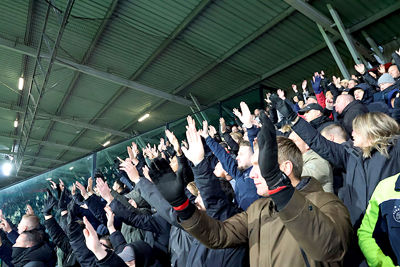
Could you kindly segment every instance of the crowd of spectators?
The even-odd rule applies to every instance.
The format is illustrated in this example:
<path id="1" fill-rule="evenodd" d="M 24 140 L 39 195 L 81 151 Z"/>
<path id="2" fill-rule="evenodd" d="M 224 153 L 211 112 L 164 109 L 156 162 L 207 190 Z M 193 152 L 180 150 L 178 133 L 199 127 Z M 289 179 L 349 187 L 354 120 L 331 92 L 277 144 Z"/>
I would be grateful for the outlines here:
<path id="1" fill-rule="evenodd" d="M 13 209 L 11 203 L 4 203 L 0 215 L 0 259 L 9 266 L 221 266 L 366 266 L 395 266 L 400 264 L 400 146 L 398 139 L 400 132 L 400 49 L 392 54 L 394 63 L 369 71 L 362 63 L 355 66 L 356 74 L 349 80 L 327 76 L 323 71 L 313 73 L 309 89 L 307 79 L 301 85 L 301 90 L 292 84 L 294 96 L 290 100 L 284 90 L 279 89 L 266 95 L 266 108 L 251 111 L 244 101 L 233 112 L 240 124 L 228 126 L 222 117 L 217 126 L 208 125 L 207 120 L 198 126 L 191 117 L 187 116 L 186 139 L 180 141 L 167 129 L 159 144 L 148 145 L 140 151 L 135 143 L 127 147 L 128 158 L 118 158 L 117 167 L 110 167 L 106 173 L 98 172 L 83 183 L 79 181 L 65 185 L 62 179 L 51 179 L 47 188 L 43 188 L 44 197 L 35 196 L 25 208 Z M 24 199 L 12 199 L 23 204 Z"/>

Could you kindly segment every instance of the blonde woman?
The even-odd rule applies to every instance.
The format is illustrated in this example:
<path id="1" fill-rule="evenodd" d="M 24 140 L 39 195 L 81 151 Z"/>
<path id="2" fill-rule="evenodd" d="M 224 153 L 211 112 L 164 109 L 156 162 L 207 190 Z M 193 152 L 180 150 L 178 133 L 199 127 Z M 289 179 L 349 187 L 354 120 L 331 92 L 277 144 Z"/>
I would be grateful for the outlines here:
<path id="1" fill-rule="evenodd" d="M 383 113 L 366 113 L 356 117 L 353 122 L 353 143 L 337 144 L 326 139 L 322 136 L 309 124 L 301 118 L 297 119 L 292 128 L 311 148 L 323 158 L 329 161 L 333 167 L 340 168 L 346 171 L 346 175 L 344 176 L 343 187 L 339 189 L 339 196 L 350 211 L 351 219 L 354 226 L 358 226 L 361 220 L 363 214 L 368 206 L 368 202 L 376 186 L 380 180 L 400 172 L 400 143 L 398 139 L 400 131 L 399 126 L 395 120 Z"/>

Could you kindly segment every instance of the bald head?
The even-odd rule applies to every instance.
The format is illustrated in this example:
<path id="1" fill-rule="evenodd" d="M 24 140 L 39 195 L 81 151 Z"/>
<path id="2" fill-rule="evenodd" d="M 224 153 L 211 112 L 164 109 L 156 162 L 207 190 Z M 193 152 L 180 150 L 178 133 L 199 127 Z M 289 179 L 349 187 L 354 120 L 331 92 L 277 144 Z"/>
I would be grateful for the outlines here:
<path id="1" fill-rule="evenodd" d="M 40 223 L 40 221 L 38 217 L 34 215 L 24 215 L 18 225 L 18 231 L 20 234 L 25 231 L 29 231 L 35 229 L 37 229 Z"/>
<path id="2" fill-rule="evenodd" d="M 338 96 L 334 105 L 335 107 L 336 112 L 340 115 L 347 106 L 349 104 L 354 101 L 354 97 L 348 94 L 343 94 Z"/>
<path id="3" fill-rule="evenodd" d="M 323 136 L 327 139 L 336 143 L 340 144 L 346 142 L 347 138 L 347 134 L 343 127 L 339 124 L 333 123 L 335 124 L 331 124 L 322 129 L 321 134 Z"/>

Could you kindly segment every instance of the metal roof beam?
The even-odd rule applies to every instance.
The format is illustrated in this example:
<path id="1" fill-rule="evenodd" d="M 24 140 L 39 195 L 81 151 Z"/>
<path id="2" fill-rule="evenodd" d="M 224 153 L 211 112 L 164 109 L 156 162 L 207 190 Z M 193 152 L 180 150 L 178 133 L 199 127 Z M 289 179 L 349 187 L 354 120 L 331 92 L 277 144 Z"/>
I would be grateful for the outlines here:
<path id="1" fill-rule="evenodd" d="M 139 91 L 143 93 L 155 96 L 172 102 L 186 106 L 191 106 L 195 104 L 191 101 L 186 99 L 180 96 L 176 96 L 172 94 L 156 89 L 150 87 L 109 73 L 95 69 L 86 65 L 76 63 L 70 60 L 57 57 L 54 62 L 54 64 L 68 68 L 100 79 Z M 0 47 L 19 53 L 28 55 L 32 57 L 36 57 L 35 49 L 31 47 L 16 43 L 15 41 L 11 41 L 0 37 Z M 50 55 L 46 54 L 42 54 L 41 58 L 48 60 L 50 59 Z"/>
<path id="2" fill-rule="evenodd" d="M 102 21 L 95 35 L 92 40 L 90 45 L 82 59 L 80 64 L 87 64 L 87 63 L 95 48 L 99 40 L 107 26 L 109 20 L 112 16 L 118 4 L 118 0 L 114 0 L 111 4 L 105 16 L 107 18 Z M 54 115 L 61 115 L 62 111 L 64 107 L 68 101 L 76 86 L 81 75 L 81 72 L 75 72 L 74 76 L 71 81 Z M 56 121 L 51 121 L 42 139 L 46 141 L 51 133 Z M 34 154 L 39 155 L 41 150 L 41 146 L 39 146 L 38 151 Z"/>
<path id="3" fill-rule="evenodd" d="M 173 94 L 176 94 L 184 90 L 191 84 L 203 76 L 214 68 L 218 65 L 223 62 L 243 48 L 253 41 L 272 28 L 281 22 L 289 16 L 295 12 L 295 8 L 290 7 L 284 11 L 270 21 L 263 25 L 254 32 L 240 42 L 229 50 L 223 55 L 208 65 L 198 73 L 178 87 L 173 91 Z"/>
<path id="4" fill-rule="evenodd" d="M 349 80 L 351 77 L 339 53 L 336 48 L 335 44 L 334 43 L 326 33 L 322 26 L 318 24 L 317 25 L 330 51 L 344 78 Z"/>
<path id="5" fill-rule="evenodd" d="M 99 126 L 84 122 L 78 120 L 50 114 L 48 114 L 44 112 L 38 111 L 37 113 L 37 117 L 39 118 L 46 119 L 59 122 L 65 124 L 86 129 L 89 129 L 95 131 L 119 136 L 127 138 L 131 136 L 130 134 L 122 131 L 115 130 L 110 128 Z M 0 109 L 4 109 L 17 112 L 19 113 L 23 113 L 24 112 L 23 108 L 18 106 L 17 104 L 11 103 L 0 102 Z"/>
<path id="6" fill-rule="evenodd" d="M 211 1 L 212 0 L 203 0 L 182 22 L 181 24 L 177 26 L 173 32 L 166 38 L 156 50 L 135 72 L 135 73 L 128 79 L 132 81 L 138 78 L 153 61 L 166 49 L 185 28 L 202 12 Z M 89 123 L 93 123 L 107 111 L 115 102 L 120 96 L 124 94 L 128 87 L 122 85 L 118 90 L 96 114 L 90 121 Z M 84 133 L 84 131 L 78 134 L 70 144 L 74 144 Z M 196 104 L 192 102 L 191 106 Z M 61 153 L 61 158 L 63 155 Z"/>
<path id="7" fill-rule="evenodd" d="M 40 145 L 51 146 L 52 148 L 67 149 L 67 150 L 86 154 L 92 152 L 92 150 L 86 149 L 83 148 L 70 146 L 57 143 L 56 142 L 44 141 L 37 139 L 30 138 L 30 141 L 35 142 L 36 142 Z M 12 134 L 0 133 L 0 137 L 2 138 L 6 138 L 12 140 L 14 140 L 20 138 L 16 135 Z"/>
<path id="8" fill-rule="evenodd" d="M 334 20 L 337 27 L 338 28 L 341 35 L 353 59 L 356 64 L 367 63 L 362 60 L 362 56 L 358 53 L 351 37 L 345 28 L 343 23 L 336 10 L 329 4 L 327 6 L 331 15 Z"/>
<path id="9" fill-rule="evenodd" d="M 395 3 L 381 10 L 373 15 L 369 17 L 365 20 L 357 24 L 352 26 L 348 31 L 352 33 L 355 32 L 377 21 L 394 12 L 400 9 L 400 1 L 395 1 Z"/>
<path id="10" fill-rule="evenodd" d="M 281 22 L 292 14 L 296 11 L 293 7 L 290 7 L 267 23 L 262 26 L 243 40 L 233 47 L 223 55 L 208 65 L 202 70 L 193 77 L 188 80 L 174 90 L 172 94 L 176 94 L 186 89 L 189 85 L 193 83 L 210 71 L 219 64 L 227 59 L 244 47 L 275 26 Z M 134 119 L 121 128 L 125 130 L 137 124 L 137 119 Z M 165 101 L 161 101 L 154 105 L 148 110 L 146 112 L 150 112 L 156 109 L 165 103 Z M 204 108 L 202 105 L 200 108 Z"/>
<path id="11" fill-rule="evenodd" d="M 295 64 L 308 57 L 316 53 L 321 50 L 327 46 L 325 42 L 324 42 L 306 51 L 302 54 L 275 68 L 265 73 L 260 77 L 249 82 L 221 98 L 218 99 L 209 105 L 213 105 L 253 85 L 264 80 L 294 64 Z M 383 17 L 376 16 L 373 20 L 369 19 L 353 26 L 349 30 L 350 33 L 357 31 L 369 25 L 382 18 Z M 399 9 L 399 4 L 395 4 L 391 6 L 394 10 Z M 340 37 L 335 36 L 331 38 L 332 42 L 336 42 Z M 388 15 L 387 11 L 381 14 L 381 15 L 385 14 Z M 386 10 L 390 7 L 387 8 Z"/>
<path id="12" fill-rule="evenodd" d="M 342 37 L 341 33 L 334 29 L 335 23 L 329 18 L 312 6 L 303 0 L 283 0 L 311 20 L 320 25 L 327 31 L 331 33 L 336 37 L 341 38 L 345 41 L 345 37 Z M 354 45 L 356 45 L 359 50 L 361 57 L 361 53 L 365 58 L 373 59 L 369 53 L 368 49 L 360 43 L 353 40 Z M 349 35 L 348 38 L 353 39 Z"/>

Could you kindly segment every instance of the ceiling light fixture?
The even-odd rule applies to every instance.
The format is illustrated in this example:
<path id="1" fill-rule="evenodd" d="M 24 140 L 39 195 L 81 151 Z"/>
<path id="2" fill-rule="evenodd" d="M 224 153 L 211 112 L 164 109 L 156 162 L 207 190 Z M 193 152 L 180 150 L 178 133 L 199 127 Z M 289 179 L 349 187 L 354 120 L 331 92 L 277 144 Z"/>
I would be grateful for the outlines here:
<path id="1" fill-rule="evenodd" d="M 110 143 L 110 141 L 106 141 L 102 146 L 105 147 L 109 145 Z"/>
<path id="2" fill-rule="evenodd" d="M 147 113 L 146 114 L 139 118 L 138 121 L 139 122 L 141 122 L 148 118 L 150 115 L 151 114 Z"/>
<path id="3" fill-rule="evenodd" d="M 75 168 L 73 166 L 69 168 L 69 170 L 73 170 Z"/>
<path id="4" fill-rule="evenodd" d="M 12 168 L 12 164 L 9 162 L 5 162 L 2 166 L 2 171 L 5 176 L 9 176 L 11 173 Z"/>
<path id="5" fill-rule="evenodd" d="M 18 122 L 17 118 L 14 122 L 14 127 L 17 128 L 18 126 Z"/>
<path id="6" fill-rule="evenodd" d="M 24 78 L 22 77 L 20 77 L 18 81 L 18 88 L 19 90 L 23 90 L 24 84 Z"/>

